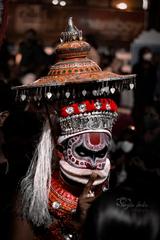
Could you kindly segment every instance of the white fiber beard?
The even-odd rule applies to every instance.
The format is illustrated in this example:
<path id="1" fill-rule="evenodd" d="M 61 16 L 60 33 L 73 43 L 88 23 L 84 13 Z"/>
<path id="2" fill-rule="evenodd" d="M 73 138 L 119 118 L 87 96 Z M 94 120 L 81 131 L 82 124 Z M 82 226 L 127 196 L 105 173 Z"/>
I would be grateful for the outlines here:
<path id="1" fill-rule="evenodd" d="M 50 216 L 48 209 L 48 197 L 51 181 L 51 166 L 52 154 L 53 146 L 51 138 L 51 131 L 48 120 L 46 121 L 41 138 L 34 155 L 29 168 L 26 175 L 21 183 L 22 205 L 22 215 L 27 219 L 37 226 L 44 225 L 49 225 L 51 221 Z"/>

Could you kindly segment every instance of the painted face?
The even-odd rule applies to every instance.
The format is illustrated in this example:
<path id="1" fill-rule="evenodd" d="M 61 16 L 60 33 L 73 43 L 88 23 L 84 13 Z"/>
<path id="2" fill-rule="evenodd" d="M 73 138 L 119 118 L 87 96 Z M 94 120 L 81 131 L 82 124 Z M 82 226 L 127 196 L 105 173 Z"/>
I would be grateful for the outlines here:
<path id="1" fill-rule="evenodd" d="M 64 144 L 66 144 L 64 152 L 64 160 L 61 160 L 60 163 L 61 171 L 69 178 L 78 182 L 80 182 L 86 184 L 90 175 L 94 172 L 98 173 L 98 177 L 94 184 L 96 185 L 102 183 L 107 177 L 109 173 L 110 167 L 110 162 L 108 158 L 108 150 L 110 143 L 111 138 L 111 134 L 109 133 L 102 133 L 104 132 L 98 133 L 99 132 L 93 133 L 94 132 L 90 133 L 85 133 L 69 138 L 67 142 Z"/>

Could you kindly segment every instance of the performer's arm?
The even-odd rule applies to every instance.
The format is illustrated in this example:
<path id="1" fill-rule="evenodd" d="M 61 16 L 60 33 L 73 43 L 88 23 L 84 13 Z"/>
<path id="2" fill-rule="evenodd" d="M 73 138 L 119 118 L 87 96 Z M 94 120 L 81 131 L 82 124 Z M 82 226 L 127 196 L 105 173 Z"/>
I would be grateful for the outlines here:
<path id="1" fill-rule="evenodd" d="M 77 210 L 73 219 L 73 225 L 75 229 L 76 230 L 80 230 L 80 232 L 83 225 L 83 221 L 84 222 L 86 217 L 87 211 L 90 206 L 95 199 L 97 197 L 93 194 L 92 196 L 92 187 L 93 183 L 97 177 L 97 176 L 94 172 L 90 177 L 90 178 L 88 182 L 85 186 L 82 193 L 79 198 L 78 203 Z"/>

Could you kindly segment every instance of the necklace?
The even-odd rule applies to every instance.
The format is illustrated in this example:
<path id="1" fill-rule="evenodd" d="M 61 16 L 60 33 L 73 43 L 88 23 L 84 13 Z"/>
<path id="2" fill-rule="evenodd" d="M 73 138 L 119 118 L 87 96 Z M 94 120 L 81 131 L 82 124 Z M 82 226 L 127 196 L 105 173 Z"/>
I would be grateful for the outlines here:
<path id="1" fill-rule="evenodd" d="M 78 201 L 78 197 L 77 197 L 70 192 L 70 187 L 64 182 L 60 176 L 59 172 L 57 171 L 58 172 L 54 172 L 51 182 L 51 185 L 49 195 L 49 208 L 51 213 L 55 214 L 60 217 L 63 216 L 69 215 L 75 213 L 77 207 Z"/>

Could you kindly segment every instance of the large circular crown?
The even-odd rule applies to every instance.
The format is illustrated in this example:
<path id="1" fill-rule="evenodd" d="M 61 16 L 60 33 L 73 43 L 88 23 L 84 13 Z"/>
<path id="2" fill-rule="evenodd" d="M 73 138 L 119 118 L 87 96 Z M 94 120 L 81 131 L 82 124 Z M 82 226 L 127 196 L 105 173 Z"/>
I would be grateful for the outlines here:
<path id="1" fill-rule="evenodd" d="M 55 65 L 51 66 L 50 70 L 47 76 L 41 78 L 32 83 L 32 84 L 15 87 L 17 91 L 17 100 L 25 101 L 26 99 L 30 100 L 39 101 L 46 99 L 49 101 L 53 101 L 63 99 L 71 100 L 78 99 L 84 99 L 92 97 L 105 97 L 106 95 L 113 94 L 118 91 L 125 89 L 133 89 L 135 84 L 135 75 L 120 75 L 106 71 L 102 71 L 100 67 L 93 61 L 87 57 L 90 50 L 90 45 L 86 42 L 82 40 L 82 31 L 79 31 L 74 25 L 71 16 L 68 21 L 68 25 L 65 31 L 61 33 L 60 38 L 60 43 L 56 49 L 57 61 Z"/>

